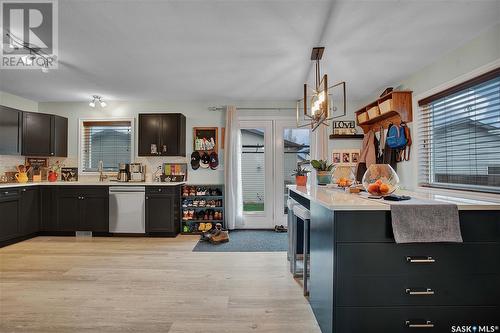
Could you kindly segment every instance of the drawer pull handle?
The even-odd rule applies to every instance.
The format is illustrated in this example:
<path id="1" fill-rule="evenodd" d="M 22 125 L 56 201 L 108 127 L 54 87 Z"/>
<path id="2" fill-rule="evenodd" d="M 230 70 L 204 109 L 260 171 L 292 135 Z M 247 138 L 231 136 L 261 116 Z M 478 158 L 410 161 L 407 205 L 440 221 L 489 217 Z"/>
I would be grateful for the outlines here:
<path id="1" fill-rule="evenodd" d="M 407 320 L 406 322 L 406 326 L 409 328 L 433 328 L 434 326 L 434 325 L 431 321 L 427 321 L 422 323 L 413 323 Z"/>
<path id="2" fill-rule="evenodd" d="M 431 256 L 423 257 L 413 257 L 407 256 L 406 258 L 407 262 L 412 263 L 433 263 L 436 261 Z"/>
<path id="3" fill-rule="evenodd" d="M 428 288 L 425 290 L 413 290 L 409 288 L 408 288 L 405 290 L 406 294 L 411 295 L 433 295 L 435 294 L 433 290 L 429 288 Z"/>

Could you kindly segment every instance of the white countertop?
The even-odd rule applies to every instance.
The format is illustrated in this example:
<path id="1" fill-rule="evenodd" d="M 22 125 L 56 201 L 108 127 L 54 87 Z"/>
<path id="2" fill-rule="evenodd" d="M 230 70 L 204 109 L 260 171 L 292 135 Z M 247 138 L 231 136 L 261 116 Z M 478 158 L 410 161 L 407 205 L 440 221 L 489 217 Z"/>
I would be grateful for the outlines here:
<path id="1" fill-rule="evenodd" d="M 307 187 L 291 185 L 287 185 L 289 189 L 304 197 L 329 209 L 334 210 L 377 210 L 390 211 L 390 202 L 382 199 L 368 199 L 368 193 L 364 192 L 357 194 L 346 193 L 342 189 L 315 186 Z M 395 193 L 401 195 L 408 195 L 412 197 L 446 203 L 452 203 L 457 205 L 459 210 L 500 210 L 500 201 L 496 201 L 489 197 L 484 198 L 479 195 L 465 195 L 461 196 L 444 192 L 428 191 L 417 192 L 400 190 Z"/>
<path id="2" fill-rule="evenodd" d="M 164 182 L 126 182 L 106 181 L 102 182 L 94 181 L 86 181 L 68 182 L 58 181 L 56 182 L 39 182 L 17 183 L 0 183 L 0 188 L 6 188 L 19 187 L 48 185 L 51 186 L 173 186 L 185 184 L 185 182 L 170 182 L 172 183 Z"/>

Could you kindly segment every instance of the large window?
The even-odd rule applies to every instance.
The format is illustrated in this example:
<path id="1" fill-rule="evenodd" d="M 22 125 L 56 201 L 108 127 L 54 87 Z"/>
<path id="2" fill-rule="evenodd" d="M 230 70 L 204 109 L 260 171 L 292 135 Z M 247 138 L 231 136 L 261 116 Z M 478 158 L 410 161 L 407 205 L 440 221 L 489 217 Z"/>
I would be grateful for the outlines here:
<path id="1" fill-rule="evenodd" d="M 421 185 L 428 186 L 474 190 L 492 192 L 500 192 L 500 68 L 481 76 L 419 101 L 422 111 L 422 121 L 419 128 L 422 139 L 420 143 L 420 155 Z"/>
<path id="2" fill-rule="evenodd" d="M 132 131 L 133 125 L 132 120 L 108 120 L 98 121 L 90 120 L 81 122 L 81 135 L 80 162 L 82 172 L 94 172 L 98 171 L 99 161 L 103 161 L 104 171 L 118 171 L 119 163 L 130 163 L 132 159 L 133 134 Z"/>

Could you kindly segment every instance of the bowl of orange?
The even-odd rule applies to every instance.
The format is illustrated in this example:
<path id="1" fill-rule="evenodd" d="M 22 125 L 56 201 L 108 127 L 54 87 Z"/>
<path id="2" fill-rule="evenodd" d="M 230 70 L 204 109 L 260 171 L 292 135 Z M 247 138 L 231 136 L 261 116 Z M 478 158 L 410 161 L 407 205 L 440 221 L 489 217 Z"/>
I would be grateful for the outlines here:
<path id="1" fill-rule="evenodd" d="M 391 194 L 398 189 L 399 185 L 399 178 L 397 174 L 391 166 L 387 164 L 372 164 L 367 170 L 364 175 L 362 179 L 362 183 L 366 191 L 372 195 L 379 196 L 386 196 Z"/>

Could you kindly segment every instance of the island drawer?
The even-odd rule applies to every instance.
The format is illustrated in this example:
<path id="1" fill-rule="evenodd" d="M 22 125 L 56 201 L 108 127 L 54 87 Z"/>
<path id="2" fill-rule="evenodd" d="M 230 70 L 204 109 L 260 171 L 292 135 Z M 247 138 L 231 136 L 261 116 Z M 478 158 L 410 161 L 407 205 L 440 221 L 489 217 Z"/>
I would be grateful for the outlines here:
<path id="1" fill-rule="evenodd" d="M 472 275 L 455 274 L 445 275 L 423 274 L 416 276 L 344 276 L 338 279 L 337 283 L 336 306 L 397 306 L 420 305 L 461 305 L 465 306 L 482 305 L 498 305 L 500 298 L 500 274 Z"/>
<path id="2" fill-rule="evenodd" d="M 368 275 L 386 275 L 441 274 L 498 274 L 500 270 L 500 243 L 458 243 L 406 244 L 384 243 L 345 243 L 336 245 L 337 276 Z"/>
<path id="3" fill-rule="evenodd" d="M 339 211 L 334 214 L 336 242 L 395 242 L 392 229 L 391 219 L 391 215 L 390 211 Z M 460 211 L 459 214 L 461 231 L 464 242 L 500 242 L 500 210 L 496 211 Z"/>
<path id="4" fill-rule="evenodd" d="M 426 307 L 335 307 L 335 332 L 363 333 L 370 332 L 385 332 L 396 333 L 419 332 L 454 332 L 453 327 L 462 326 L 487 326 L 489 330 L 481 330 L 484 332 L 495 332 L 494 328 L 500 325 L 500 310 L 498 306 L 484 307 Z M 469 332 L 473 332 L 471 327 Z"/>

